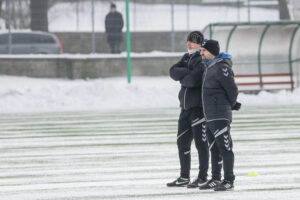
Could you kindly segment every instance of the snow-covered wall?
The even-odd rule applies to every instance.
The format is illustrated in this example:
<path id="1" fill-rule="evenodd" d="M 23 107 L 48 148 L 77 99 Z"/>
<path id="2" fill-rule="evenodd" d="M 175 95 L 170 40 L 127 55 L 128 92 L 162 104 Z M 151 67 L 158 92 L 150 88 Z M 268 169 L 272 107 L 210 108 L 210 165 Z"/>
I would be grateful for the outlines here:
<path id="1" fill-rule="evenodd" d="M 131 52 L 140 52 L 163 51 L 171 51 L 171 32 L 167 31 L 160 31 L 155 32 L 131 32 Z M 57 35 L 61 42 L 65 53 L 79 53 L 84 54 L 91 53 L 92 49 L 92 34 L 89 32 L 53 32 Z M 95 51 L 98 53 L 109 53 L 110 49 L 107 43 L 106 33 L 102 32 L 96 32 L 95 37 Z M 187 32 L 181 31 L 177 31 L 174 33 L 175 39 L 175 45 L 174 43 L 175 52 L 181 52 L 186 50 L 186 44 Z M 123 33 L 123 41 L 121 44 L 121 51 L 126 51 L 125 33 Z"/>
<path id="2" fill-rule="evenodd" d="M 125 52 L 119 55 L 104 54 L 84 55 L 30 55 L 32 56 L 24 55 L 13 55 L 9 56 L 5 55 L 0 56 L 0 74 L 33 77 L 56 78 L 83 79 L 90 78 L 116 77 L 126 76 L 127 71 L 126 58 L 126 54 Z M 183 53 L 175 53 L 175 54 L 159 52 L 153 52 L 149 54 L 132 54 L 132 75 L 141 76 L 157 76 L 168 75 L 170 66 L 171 66 L 179 60 Z"/>

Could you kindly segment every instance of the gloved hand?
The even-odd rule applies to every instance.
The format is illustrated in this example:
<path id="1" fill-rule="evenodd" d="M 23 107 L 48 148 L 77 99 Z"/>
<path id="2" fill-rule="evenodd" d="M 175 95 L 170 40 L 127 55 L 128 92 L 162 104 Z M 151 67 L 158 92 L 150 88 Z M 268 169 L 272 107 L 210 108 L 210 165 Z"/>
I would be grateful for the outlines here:
<path id="1" fill-rule="evenodd" d="M 234 110 L 238 111 L 241 107 L 241 103 L 237 102 L 236 103 L 233 107 L 232 110 Z"/>

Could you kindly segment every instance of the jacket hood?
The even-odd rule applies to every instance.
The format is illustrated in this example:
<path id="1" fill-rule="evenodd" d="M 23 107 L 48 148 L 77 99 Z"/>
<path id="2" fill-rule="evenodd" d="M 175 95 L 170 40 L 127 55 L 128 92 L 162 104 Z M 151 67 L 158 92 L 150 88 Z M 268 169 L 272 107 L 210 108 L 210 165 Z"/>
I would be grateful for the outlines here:
<path id="1" fill-rule="evenodd" d="M 231 59 L 223 59 L 218 63 L 225 63 L 231 68 L 232 68 L 232 64 L 233 64 Z"/>
<path id="2" fill-rule="evenodd" d="M 229 54 L 225 52 L 221 52 L 216 58 L 218 61 L 218 63 L 225 63 L 230 67 L 232 68 L 232 63 L 233 65 L 231 58 L 232 60 L 232 56 Z"/>
<path id="3" fill-rule="evenodd" d="M 217 57 L 217 58 L 230 59 L 231 61 L 232 57 L 230 54 L 229 54 L 225 52 L 221 52 Z"/>
<path id="4" fill-rule="evenodd" d="M 221 64 L 224 63 L 230 67 L 231 68 L 232 68 L 232 64 L 233 64 L 231 59 L 225 58 L 219 58 L 215 57 L 214 59 L 209 61 L 205 63 L 204 62 L 205 66 L 210 67 L 216 64 L 221 63 Z"/>

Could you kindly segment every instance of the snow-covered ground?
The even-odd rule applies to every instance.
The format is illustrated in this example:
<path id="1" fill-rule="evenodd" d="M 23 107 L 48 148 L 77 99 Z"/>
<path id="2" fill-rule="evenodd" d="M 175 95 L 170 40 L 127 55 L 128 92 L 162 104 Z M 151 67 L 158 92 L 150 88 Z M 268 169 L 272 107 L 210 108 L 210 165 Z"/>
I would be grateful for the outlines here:
<path id="1" fill-rule="evenodd" d="M 187 15 L 187 5 L 174 5 L 174 30 L 187 30 L 189 24 L 189 29 L 195 29 L 202 30 L 208 23 L 217 22 L 248 21 L 248 11 L 246 7 L 238 9 L 238 8 L 217 6 L 201 6 L 191 5 L 189 9 L 189 15 Z M 50 31 L 91 31 L 91 5 L 90 1 L 82 1 L 79 5 L 78 20 L 77 20 L 76 9 L 76 3 L 61 3 L 57 4 L 50 9 L 48 13 Z M 130 9 L 130 31 L 171 31 L 171 8 L 170 4 L 146 4 L 134 3 L 131 0 Z M 251 9 L 251 21 L 275 21 L 279 20 L 279 12 L 275 9 L 268 9 L 253 7 Z M 104 31 L 104 22 L 106 14 L 109 12 L 110 2 L 95 2 L 95 31 Z M 123 15 L 124 21 L 126 10 L 124 2 L 117 2 L 118 9 Z M 189 16 L 189 23 L 187 21 L 187 16 Z M 80 23 L 77 30 L 77 22 Z"/>
<path id="2" fill-rule="evenodd" d="M 236 177 L 234 191 L 226 192 L 202 191 L 198 189 L 176 188 L 167 188 L 166 183 L 174 180 L 179 174 L 179 163 L 176 143 L 177 123 L 179 112 L 179 108 L 167 109 L 139 109 L 122 111 L 88 112 L 31 113 L 17 114 L 0 114 L 0 127 L 0 194 L 1 200 L 201 200 L 299 200 L 300 194 L 300 161 L 299 157 L 300 145 L 299 131 L 300 127 L 300 105 L 290 105 L 286 106 L 248 106 L 233 115 L 234 119 L 231 128 L 235 158 L 235 166 L 234 170 Z M 192 161 L 190 178 L 194 179 L 198 173 L 198 160 L 196 150 L 193 143 L 191 151 Z M 249 176 L 248 173 L 255 171 L 258 176 Z M 147 101 L 154 101 L 153 97 Z"/>
<path id="3" fill-rule="evenodd" d="M 279 200 L 283 199 L 298 200 L 300 195 L 300 162 L 299 158 L 300 142 L 299 136 L 300 102 L 300 88 L 293 91 L 280 91 L 276 93 L 261 92 L 257 95 L 239 94 L 239 101 L 244 105 L 239 112 L 234 112 L 232 129 L 235 157 L 235 191 L 217 193 L 210 191 L 188 190 L 184 188 L 166 188 L 165 183 L 177 178 L 179 173 L 179 164 L 176 143 L 176 133 L 179 108 L 178 96 L 179 84 L 168 77 L 132 77 L 132 83 L 128 84 L 125 77 L 85 80 L 49 79 L 7 76 L 1 75 L 0 80 L 0 153 L 0 197 L 5 200 L 94 200 L 128 199 L 143 200 L 221 199 L 228 200 Z M 137 19 L 131 23 L 132 30 L 170 30 L 170 17 L 164 13 L 170 13 L 170 5 L 148 6 L 136 4 Z M 213 8 L 192 6 L 190 27 L 200 29 L 208 23 L 221 20 L 231 21 L 238 16 L 234 8 Z M 76 30 L 75 5 L 63 4 L 59 7 L 53 7 L 50 13 L 50 30 Z M 278 20 L 278 12 L 274 10 L 260 9 L 253 9 L 253 20 Z M 80 30 L 90 30 L 90 13 L 87 3 L 80 8 Z M 175 6 L 176 30 L 186 29 L 184 6 Z M 96 30 L 103 31 L 103 22 L 109 3 L 96 7 Z M 192 145 L 192 160 L 191 179 L 196 177 L 198 165 L 195 147 Z M 246 20 L 246 13 L 244 9 L 240 12 L 242 20 Z M 250 171 L 256 171 L 258 176 L 247 176 Z M 79 59 L 96 55 L 77 55 Z M 124 14 L 124 5 L 120 4 L 119 8 Z M 104 57 L 113 57 L 116 55 L 100 55 Z M 212 16 L 203 20 L 203 16 Z M 58 55 L 65 57 L 73 55 Z"/>
<path id="4" fill-rule="evenodd" d="M 116 110 L 146 108 L 167 108 L 178 107 L 178 99 L 179 83 L 174 81 L 168 77 L 132 77 L 132 83 L 128 85 L 126 77 L 108 78 L 103 79 L 83 80 L 44 79 L 22 77 L 0 76 L 0 113 L 19 112 L 61 111 L 106 110 Z M 239 99 L 243 105 L 283 105 L 300 104 L 300 89 L 296 89 L 292 93 L 288 91 L 281 91 L 277 93 L 260 92 L 258 95 L 240 94 Z"/>

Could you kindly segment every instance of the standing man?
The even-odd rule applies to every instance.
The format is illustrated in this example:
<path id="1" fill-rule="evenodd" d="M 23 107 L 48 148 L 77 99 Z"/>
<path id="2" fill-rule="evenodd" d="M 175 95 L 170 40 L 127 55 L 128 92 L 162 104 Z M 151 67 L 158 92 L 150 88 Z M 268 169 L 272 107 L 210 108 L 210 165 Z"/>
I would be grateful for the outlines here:
<path id="1" fill-rule="evenodd" d="M 206 122 L 206 130 L 209 148 L 211 152 L 212 174 L 212 179 L 200 187 L 200 189 L 213 189 L 216 191 L 223 191 L 231 189 L 234 187 L 235 176 L 233 171 L 234 165 L 234 154 L 232 150 L 233 145 L 230 133 L 230 126 L 232 119 L 232 110 L 240 110 L 241 104 L 237 102 L 238 90 L 234 78 L 234 74 L 232 68 L 232 63 L 230 59 L 226 59 L 218 57 L 220 49 L 218 41 L 212 40 L 208 40 L 203 46 L 201 50 L 202 59 L 208 63 L 203 77 L 202 94 L 203 109 Z M 223 162 L 224 174 L 224 179 L 221 183 L 221 172 L 222 164 Z"/>
<path id="2" fill-rule="evenodd" d="M 184 54 L 180 61 L 170 68 L 170 75 L 172 79 L 181 83 L 181 89 L 179 93 L 179 98 L 181 110 L 178 122 L 177 144 L 178 148 L 180 164 L 180 177 L 174 181 L 166 184 L 169 187 L 181 187 L 186 186 L 189 188 L 195 188 L 207 181 L 207 175 L 209 160 L 209 153 L 206 138 L 205 127 L 204 123 L 205 121 L 202 108 L 201 92 L 202 88 L 202 76 L 206 67 L 202 64 L 202 60 L 200 54 L 201 45 L 203 41 L 203 36 L 201 32 L 197 31 L 192 31 L 187 38 L 187 47 L 188 53 Z M 198 176 L 191 184 L 190 181 L 191 155 L 191 145 L 193 138 L 198 152 L 199 166 L 199 171 Z"/>
<path id="3" fill-rule="evenodd" d="M 122 29 L 124 24 L 122 14 L 116 10 L 116 5 L 113 3 L 112 3 L 110 8 L 111 8 L 109 13 L 106 15 L 105 22 L 105 28 L 107 35 L 107 41 L 111 49 L 111 53 L 115 54 L 120 53 L 121 53 L 120 49 L 120 45 L 122 41 Z"/>

